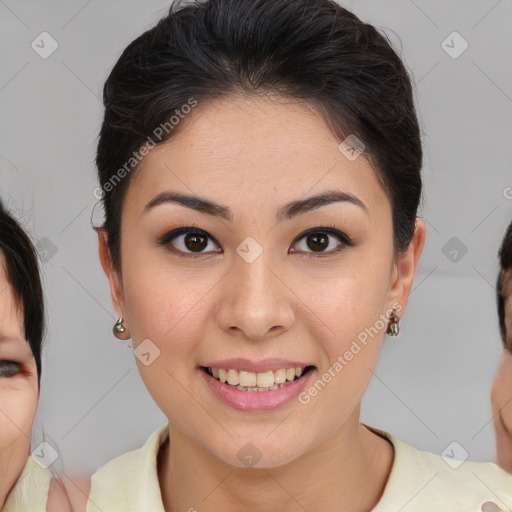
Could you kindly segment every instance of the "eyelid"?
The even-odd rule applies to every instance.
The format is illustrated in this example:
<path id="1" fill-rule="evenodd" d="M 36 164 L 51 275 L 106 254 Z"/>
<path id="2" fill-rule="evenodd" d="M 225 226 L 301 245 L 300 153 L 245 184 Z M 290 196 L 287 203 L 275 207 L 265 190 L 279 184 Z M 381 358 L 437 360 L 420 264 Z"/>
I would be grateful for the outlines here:
<path id="1" fill-rule="evenodd" d="M 186 226 L 180 227 L 172 230 L 159 237 L 157 243 L 165 247 L 171 252 L 181 257 L 197 258 L 211 254 L 208 252 L 186 252 L 173 248 L 170 242 L 181 235 L 191 232 L 201 234 L 212 241 L 219 246 L 220 245 L 215 238 L 196 224 L 192 222 Z M 317 226 L 304 231 L 293 240 L 292 246 L 304 238 L 311 234 L 324 233 L 333 236 L 338 239 L 341 245 L 334 249 L 324 252 L 306 252 L 306 257 L 319 257 L 332 255 L 338 252 L 345 246 L 354 246 L 355 244 L 351 238 L 343 232 L 338 229 L 334 226 Z M 291 253 L 297 253 L 295 250 Z"/>
<path id="2" fill-rule="evenodd" d="M 189 252 L 185 252 L 175 248 L 173 248 L 170 242 L 182 235 L 190 232 L 200 234 L 213 241 L 216 245 L 221 246 L 216 239 L 206 231 L 193 222 L 191 222 L 184 226 L 172 230 L 159 237 L 157 243 L 167 248 L 168 251 L 181 257 L 197 258 L 208 255 L 210 253 L 202 252 L 197 253 Z"/>
<path id="3" fill-rule="evenodd" d="M 193 223 L 190 223 L 189 225 L 174 229 L 166 233 L 158 239 L 158 244 L 162 245 L 166 245 L 173 239 L 185 233 L 192 232 L 204 235 L 204 236 L 209 238 L 218 243 L 210 234 Z"/>
<path id="4" fill-rule="evenodd" d="M 292 243 L 293 244 L 311 234 L 322 233 L 326 233 L 334 236 L 347 245 L 351 246 L 355 245 L 351 238 L 343 232 L 333 226 L 329 227 L 325 226 L 326 227 L 317 227 L 311 228 L 305 231 L 298 236 Z"/>

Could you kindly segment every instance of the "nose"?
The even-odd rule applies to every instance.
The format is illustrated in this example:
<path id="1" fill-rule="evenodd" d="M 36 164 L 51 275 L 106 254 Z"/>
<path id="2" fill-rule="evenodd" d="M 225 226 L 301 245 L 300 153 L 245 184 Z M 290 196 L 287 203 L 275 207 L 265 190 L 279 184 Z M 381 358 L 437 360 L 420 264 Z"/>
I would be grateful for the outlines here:
<path id="1" fill-rule="evenodd" d="M 220 301 L 217 311 L 217 322 L 219 327 L 229 334 L 240 336 L 253 341 L 263 340 L 272 338 L 288 330 L 294 321 L 296 309 L 296 297 L 285 280 L 284 275 L 271 260 L 265 250 L 256 260 L 249 263 L 237 255 L 231 269 L 222 285 Z"/>

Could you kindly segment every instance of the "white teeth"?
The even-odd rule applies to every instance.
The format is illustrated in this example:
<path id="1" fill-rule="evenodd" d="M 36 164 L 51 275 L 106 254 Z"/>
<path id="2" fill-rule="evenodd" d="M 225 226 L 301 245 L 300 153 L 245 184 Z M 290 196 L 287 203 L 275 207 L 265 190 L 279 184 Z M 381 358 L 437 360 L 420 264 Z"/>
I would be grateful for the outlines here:
<path id="1" fill-rule="evenodd" d="M 227 372 L 227 381 L 229 385 L 235 386 L 239 384 L 239 372 L 235 370 L 231 369 L 230 368 Z"/>
<path id="2" fill-rule="evenodd" d="M 274 372 L 272 371 L 268 371 L 266 372 L 257 374 L 257 386 L 260 387 L 266 387 L 266 388 L 270 387 L 274 385 Z"/>
<path id="3" fill-rule="evenodd" d="M 239 374 L 239 382 L 240 386 L 248 387 L 252 387 L 256 386 L 257 380 L 257 378 L 256 373 L 252 372 L 240 371 Z"/>
<path id="4" fill-rule="evenodd" d="M 277 384 L 281 384 L 285 382 L 286 380 L 286 369 L 280 369 L 274 372 L 274 383 Z"/>
<path id="5" fill-rule="evenodd" d="M 213 377 L 238 389 L 248 391 L 265 391 L 277 389 L 284 384 L 302 376 L 304 371 L 304 367 L 297 367 L 295 368 L 283 368 L 275 371 L 257 372 L 240 371 L 233 369 L 211 368 L 211 373 Z"/>

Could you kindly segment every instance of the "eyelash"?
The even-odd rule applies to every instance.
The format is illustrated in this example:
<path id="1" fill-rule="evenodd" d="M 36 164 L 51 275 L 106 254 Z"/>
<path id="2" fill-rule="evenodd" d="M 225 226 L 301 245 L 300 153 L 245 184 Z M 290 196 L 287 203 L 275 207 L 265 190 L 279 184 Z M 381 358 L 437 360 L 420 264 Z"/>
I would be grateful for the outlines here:
<path id="1" fill-rule="evenodd" d="M 15 361 L 9 360 L 0 360 L 0 379 L 3 378 L 11 378 L 24 372 L 22 364 L 19 363 Z M 10 367 L 12 367 L 12 366 L 16 367 L 17 370 L 14 373 L 7 375 L 2 374 L 7 366 L 8 372 Z"/>
<path id="2" fill-rule="evenodd" d="M 181 235 L 189 233 L 196 233 L 204 236 L 218 245 L 220 245 L 214 238 L 196 224 L 192 222 L 190 225 L 172 230 L 160 237 L 157 243 L 167 248 L 171 253 L 175 254 L 179 257 L 192 258 L 198 258 L 208 253 L 202 252 L 196 253 L 186 252 L 173 248 L 170 242 Z M 351 239 L 344 233 L 332 226 L 330 227 L 317 227 L 307 230 L 294 240 L 293 245 L 311 234 L 319 234 L 319 233 L 331 235 L 337 238 L 340 243 L 338 247 L 330 251 L 321 253 L 307 253 L 313 256 L 302 256 L 306 258 L 313 259 L 330 256 L 339 252 L 346 246 L 350 247 L 355 245 Z"/>

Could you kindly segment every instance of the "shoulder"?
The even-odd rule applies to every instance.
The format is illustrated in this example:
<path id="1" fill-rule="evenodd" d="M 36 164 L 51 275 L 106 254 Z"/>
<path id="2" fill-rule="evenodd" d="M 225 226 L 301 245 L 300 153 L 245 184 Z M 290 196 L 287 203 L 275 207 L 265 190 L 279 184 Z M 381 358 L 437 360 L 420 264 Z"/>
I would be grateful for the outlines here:
<path id="1" fill-rule="evenodd" d="M 512 475 L 504 471 L 494 463 L 473 462 L 457 456 L 457 450 L 447 450 L 443 456 L 420 450 L 388 433 L 370 428 L 391 441 L 395 452 L 395 460 L 383 495 L 374 512 L 386 512 L 403 508 L 411 511 L 454 510 L 480 512 L 482 504 L 488 501 L 494 502 L 504 510 L 512 509 Z"/>
<path id="2" fill-rule="evenodd" d="M 168 429 L 166 425 L 152 433 L 141 448 L 128 452 L 108 462 L 91 476 L 91 488 L 87 511 L 92 512 L 103 509 L 128 511 L 133 510 L 136 502 L 143 497 L 152 498 L 160 495 L 156 465 L 158 450 L 168 434 Z"/>
<path id="3" fill-rule="evenodd" d="M 493 462 L 477 462 L 466 460 L 464 456 L 457 457 L 451 449 L 439 455 L 413 448 L 412 454 L 417 461 L 417 465 L 433 476 L 434 487 L 444 491 L 454 493 L 454 488 L 460 490 L 462 495 L 468 496 L 472 495 L 492 497 L 490 493 L 494 494 L 508 500 L 507 507 L 511 506 L 510 498 L 512 497 L 512 475 L 506 472 Z"/>
<path id="4" fill-rule="evenodd" d="M 25 465 L 15 485 L 11 490 L 4 505 L 3 512 L 19 512 L 23 510 L 46 510 L 46 505 L 50 486 L 50 482 L 53 476 L 49 469 L 43 467 L 29 454 Z"/>

